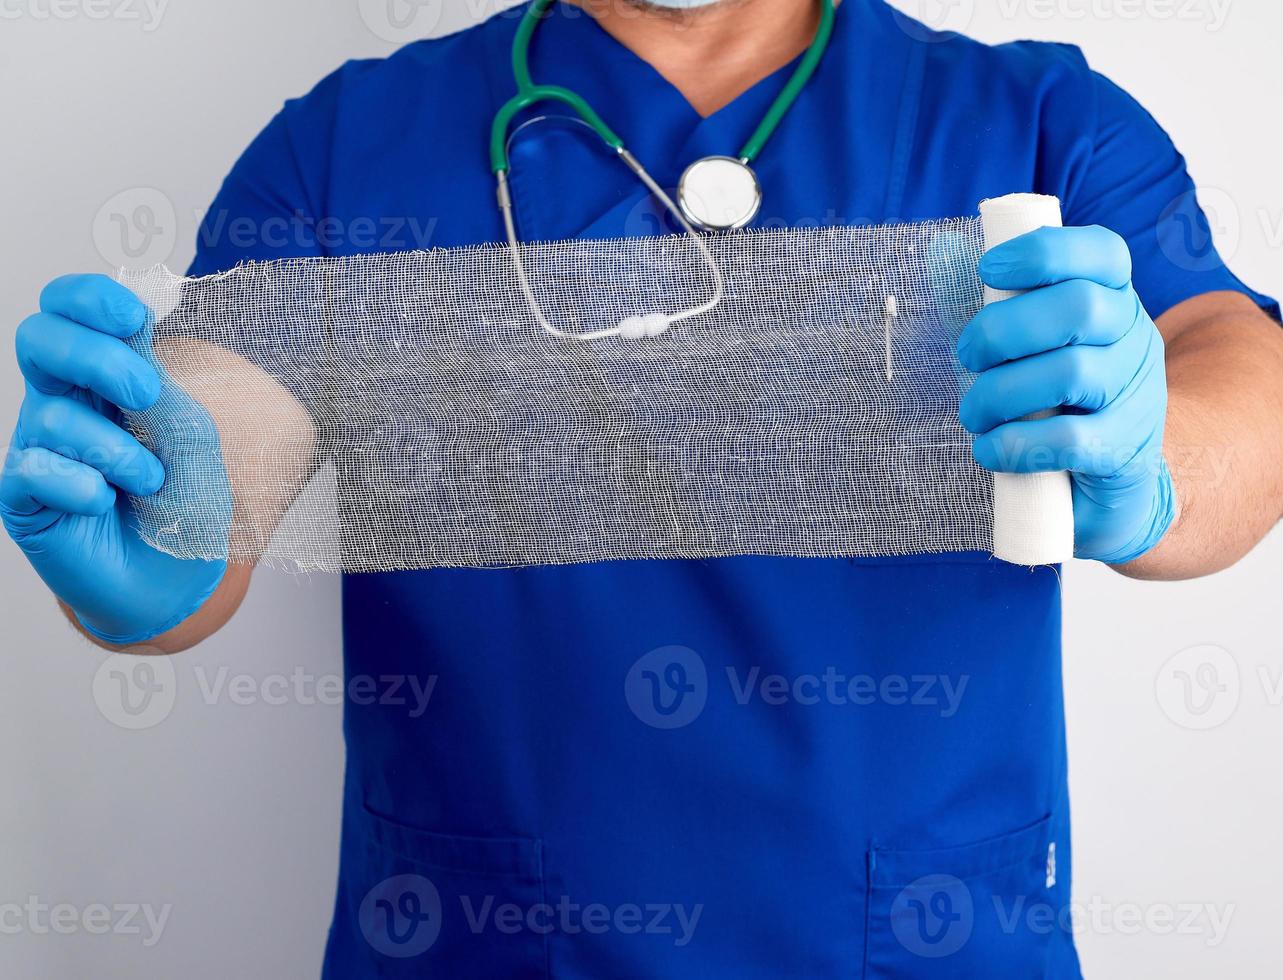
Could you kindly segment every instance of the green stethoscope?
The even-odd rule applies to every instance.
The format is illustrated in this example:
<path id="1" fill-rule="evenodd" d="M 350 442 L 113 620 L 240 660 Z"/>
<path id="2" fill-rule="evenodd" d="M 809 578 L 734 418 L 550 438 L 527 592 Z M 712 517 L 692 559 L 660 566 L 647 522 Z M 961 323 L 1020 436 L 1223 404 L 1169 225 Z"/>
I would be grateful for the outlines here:
<path id="1" fill-rule="evenodd" d="M 675 323 L 709 312 L 720 303 L 724 293 L 723 275 L 699 231 L 728 231 L 745 227 L 758 213 L 762 199 L 761 187 L 751 165 L 799 97 L 821 61 L 831 38 L 835 17 L 834 0 L 820 0 L 821 16 L 818 31 L 795 71 L 736 157 L 716 155 L 703 158 L 688 166 L 679 181 L 676 204 L 626 148 L 621 138 L 582 97 L 568 88 L 534 83 L 529 68 L 529 53 L 535 30 L 554 0 L 533 0 L 518 28 L 513 42 L 512 63 L 517 92 L 496 114 L 491 130 L 490 161 L 496 178 L 498 202 L 518 280 L 527 301 L 544 331 L 566 339 L 594 339 L 615 336 L 631 339 L 658 336 Z M 508 144 L 513 120 L 523 110 L 546 101 L 563 103 L 617 155 L 674 217 L 698 247 L 712 274 L 715 288 L 709 302 L 675 314 L 651 313 L 629 317 L 614 327 L 584 333 L 566 332 L 552 325 L 543 314 L 527 279 L 516 229 L 508 177 L 511 167 Z"/>

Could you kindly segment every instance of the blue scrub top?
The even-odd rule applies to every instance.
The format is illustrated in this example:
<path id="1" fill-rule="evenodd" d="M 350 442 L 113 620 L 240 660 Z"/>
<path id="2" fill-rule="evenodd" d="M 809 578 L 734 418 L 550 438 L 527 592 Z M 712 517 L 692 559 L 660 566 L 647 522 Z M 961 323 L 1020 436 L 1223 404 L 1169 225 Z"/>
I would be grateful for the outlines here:
<path id="1" fill-rule="evenodd" d="M 1078 977 L 1079 969 L 1069 928 L 1070 855 L 1057 570 L 1016 568 L 976 553 L 879 560 L 804 560 L 752 557 L 707 561 L 643 561 L 513 570 L 436 570 L 344 578 L 344 642 L 352 695 L 346 708 L 347 768 L 340 880 L 324 975 L 483 978 Z M 758 225 L 866 223 L 972 214 L 982 198 L 1026 190 L 1060 196 L 1067 224 L 1105 224 L 1130 242 L 1138 291 L 1153 316 L 1207 290 L 1246 290 L 1217 257 L 1182 159 L 1155 120 L 1068 46 L 1034 43 L 991 46 L 931 32 L 875 0 L 844 0 L 829 55 L 756 164 L 765 199 Z M 502 239 L 486 152 L 492 114 L 513 91 L 508 51 L 522 8 L 452 37 L 412 44 L 386 60 L 350 62 L 280 112 L 234 167 L 204 223 L 192 274 L 214 273 L 241 260 L 468 245 Z M 534 78 L 581 91 L 667 186 L 698 156 L 735 153 L 785 81 L 790 65 L 704 120 L 665 79 L 574 7 L 556 6 L 533 44 Z M 661 210 L 581 126 L 543 119 L 514 137 L 514 186 L 524 239 L 645 235 L 667 230 Z M 390 677 L 435 684 L 427 711 L 416 712 L 409 682 L 388 696 Z"/>

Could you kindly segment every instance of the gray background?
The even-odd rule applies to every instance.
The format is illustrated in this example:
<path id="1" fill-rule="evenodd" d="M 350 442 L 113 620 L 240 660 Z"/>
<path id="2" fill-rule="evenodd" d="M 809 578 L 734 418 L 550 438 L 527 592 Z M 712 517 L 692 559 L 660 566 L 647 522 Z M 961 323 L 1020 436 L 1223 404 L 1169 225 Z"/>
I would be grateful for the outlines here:
<path id="1" fill-rule="evenodd" d="M 333 893 L 342 756 L 340 707 L 305 691 L 280 698 L 271 678 L 339 674 L 338 580 L 260 573 L 240 617 L 216 639 L 161 668 L 166 696 L 144 730 L 134 731 L 93 685 L 111 663 L 71 633 L 17 550 L 0 543 L 0 614 L 4 675 L 0 692 L 0 904 L 148 905 L 172 908 L 158 943 L 119 927 L 100 936 L 82 925 L 48 933 L 25 918 L 0 920 L 0 976 L 313 978 L 319 967 Z M 1276 751 L 1283 726 L 1283 649 L 1277 622 L 1283 538 L 1276 534 L 1235 570 L 1186 584 L 1137 584 L 1092 564 L 1066 569 L 1066 661 L 1080 942 L 1089 977 L 1273 977 L 1279 974 L 1280 860 L 1276 840 L 1283 785 Z M 494 10 L 494 0 L 427 2 L 405 32 L 389 27 L 385 0 L 171 0 L 157 19 L 129 0 L 8 0 L 0 6 L 0 321 L 6 334 L 33 308 L 41 284 L 64 271 L 106 270 L 120 259 L 110 217 L 160 202 L 149 258 L 182 268 L 190 258 L 196 221 L 234 157 L 280 105 L 348 57 L 384 55 L 410 37 L 452 31 Z M 1183 148 L 1234 268 L 1260 289 L 1282 293 L 1283 193 L 1276 178 L 1281 141 L 1268 94 L 1277 91 L 1276 45 L 1283 32 L 1283 8 L 1276 4 L 1199 0 L 900 0 L 906 10 L 988 40 L 1032 37 L 1072 41 L 1151 109 Z M 10 432 L 22 389 L 11 356 L 0 357 L 0 428 Z M 271 698 L 206 694 L 224 671 Z M 1181 671 L 1217 681 L 1211 696 L 1186 701 Z M 1230 926 L 1218 933 L 1207 909 Z"/>

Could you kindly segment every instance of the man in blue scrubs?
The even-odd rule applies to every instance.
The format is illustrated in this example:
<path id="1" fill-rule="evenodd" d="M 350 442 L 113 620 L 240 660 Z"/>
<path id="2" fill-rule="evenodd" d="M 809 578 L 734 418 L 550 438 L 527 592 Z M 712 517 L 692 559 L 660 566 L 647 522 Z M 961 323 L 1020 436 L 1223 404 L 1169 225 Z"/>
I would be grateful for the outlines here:
<path id="1" fill-rule="evenodd" d="M 977 553 L 868 560 L 644 561 L 515 570 L 441 570 L 346 577 L 343 638 L 350 675 L 439 677 L 428 712 L 350 702 L 341 868 L 325 976 L 493 978 L 1078 977 L 1069 915 L 1071 854 L 1060 665 L 1060 579 L 1055 568 L 1021 569 Z M 1035 236 L 981 268 L 991 285 L 1038 290 L 968 327 L 962 360 L 987 379 L 963 412 L 982 464 L 1013 469 L 1008 424 L 1048 405 L 1028 404 L 1030 387 L 1071 408 L 1069 427 L 1016 431 L 1079 458 L 1079 439 L 1146 448 L 1168 464 L 1141 470 L 1074 465 L 1078 551 L 1141 578 L 1186 578 L 1233 563 L 1279 518 L 1283 359 L 1273 302 L 1248 290 L 1218 260 L 1181 157 L 1153 118 L 1070 47 L 1030 42 L 993 47 L 933 33 L 876 0 L 845 0 L 822 66 L 756 164 L 765 202 L 756 224 L 877 223 L 973 214 L 980 199 L 1026 190 L 1059 196 L 1069 229 Z M 503 237 L 486 156 L 488 125 L 514 88 L 508 55 L 519 17 L 509 12 L 452 37 L 412 44 L 386 60 L 349 62 L 280 112 L 232 169 L 205 222 L 192 275 L 210 274 L 246 260 L 490 243 Z M 36 462 L 76 438 L 65 427 L 77 421 L 107 442 L 110 405 L 145 405 L 153 379 L 112 346 L 142 322 L 129 297 L 105 281 L 73 276 L 50 285 L 19 340 L 29 399 L 2 495 L 6 524 L 82 629 L 103 644 L 176 652 L 218 629 L 240 604 L 250 573 L 146 553 L 111 507 L 115 488 L 148 493 L 148 478 L 110 472 L 41 477 Z M 665 186 L 697 157 L 735 152 L 774 99 L 817 24 L 812 0 L 587 4 L 556 6 L 538 30 L 531 57 L 534 77 L 584 93 Z M 663 231 L 659 208 L 582 128 L 547 119 L 522 128 L 513 141 L 513 179 L 523 239 L 629 236 Z M 1196 446 L 1220 446 L 1234 470 L 1215 490 L 1186 458 Z"/>

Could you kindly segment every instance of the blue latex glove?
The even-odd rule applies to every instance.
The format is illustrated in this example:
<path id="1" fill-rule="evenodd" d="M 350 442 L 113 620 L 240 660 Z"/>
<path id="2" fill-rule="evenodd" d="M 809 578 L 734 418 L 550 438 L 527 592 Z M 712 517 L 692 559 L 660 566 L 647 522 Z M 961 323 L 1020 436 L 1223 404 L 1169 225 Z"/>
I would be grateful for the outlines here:
<path id="1" fill-rule="evenodd" d="M 964 329 L 957 349 L 962 366 L 978 374 L 961 403 L 961 423 L 976 436 L 973 452 L 979 465 L 996 472 L 1068 471 L 1072 473 L 1076 555 L 1113 564 L 1130 562 L 1155 546 L 1174 521 L 1176 504 L 1171 477 L 1162 455 L 1167 398 L 1163 339 L 1131 286 L 1131 257 L 1124 239 L 1101 227 L 1044 228 L 989 250 L 978 266 L 981 279 L 992 288 L 1032 292 L 985 307 Z M 1063 409 L 1063 414 L 1032 421 L 1025 417 L 1049 409 Z"/>
<path id="2" fill-rule="evenodd" d="M 53 281 L 42 293 L 39 312 L 21 323 L 17 333 L 17 355 L 27 388 L 14 438 L 0 480 L 0 520 L 49 588 L 74 611 L 85 629 L 107 643 L 123 646 L 145 642 L 177 626 L 201 606 L 216 589 L 225 572 L 225 561 L 182 561 L 149 547 L 137 534 L 126 495 L 155 495 L 167 480 L 161 461 L 120 426 L 120 409 L 142 411 L 166 397 L 187 410 L 198 409 L 203 438 L 218 438 L 209 416 L 172 384 L 165 385 L 157 361 L 132 349 L 124 340 L 148 328 L 149 311 L 130 291 L 104 276 L 68 276 Z M 225 499 L 198 517 L 230 526 L 230 494 L 224 486 Z"/>

